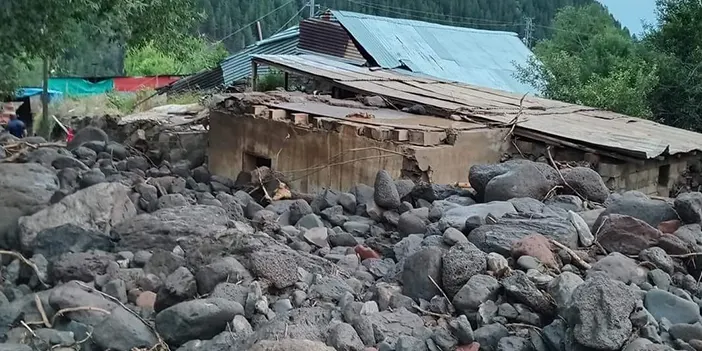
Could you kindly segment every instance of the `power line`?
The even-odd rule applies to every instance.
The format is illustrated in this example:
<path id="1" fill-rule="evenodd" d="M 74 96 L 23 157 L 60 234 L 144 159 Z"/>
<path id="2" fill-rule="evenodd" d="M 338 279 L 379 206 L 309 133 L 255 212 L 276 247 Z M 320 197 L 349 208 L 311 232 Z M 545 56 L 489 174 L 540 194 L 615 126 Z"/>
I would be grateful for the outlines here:
<path id="1" fill-rule="evenodd" d="M 229 34 L 216 42 L 215 44 L 218 44 L 234 35 L 235 35 L 247 28 L 253 25 L 257 22 L 265 18 L 279 10 L 295 1 L 296 0 L 290 0 L 276 8 L 257 19 L 250 23 L 246 25 L 241 27 L 237 30 Z"/>
<path id="2" fill-rule="evenodd" d="M 468 26 L 488 26 L 504 28 L 509 27 L 519 27 L 524 25 L 521 23 L 494 21 L 494 23 L 474 23 L 463 21 L 450 20 L 439 18 L 430 18 L 423 16 L 403 12 L 392 10 L 388 8 L 383 8 L 376 5 L 358 2 L 354 0 L 346 0 L 352 3 L 362 6 L 379 10 L 398 15 L 414 17 L 409 19 L 421 20 L 428 22 L 441 23 L 451 25 L 455 25 L 460 24 Z M 468 17 L 453 16 L 427 12 L 422 12 L 426 14 L 439 17 L 448 17 L 472 20 Z M 481 19 L 473 19 L 477 21 Z"/>
<path id="3" fill-rule="evenodd" d="M 489 19 L 468 17 L 462 16 L 443 14 L 411 9 L 401 9 L 397 8 L 387 5 L 382 5 L 374 4 L 352 0 L 347 0 L 358 5 L 359 5 L 386 11 L 391 12 L 395 10 L 428 15 L 435 16 L 460 19 L 474 21 L 491 23 L 504 24 L 513 24 L 515 23 L 497 20 L 493 20 Z"/>
<path id="4" fill-rule="evenodd" d="M 278 33 L 284 29 L 285 28 L 287 28 L 287 25 L 302 13 L 302 12 L 306 7 L 306 5 L 303 5 L 297 13 L 295 14 L 286 22 L 275 32 L 271 35 L 274 35 Z"/>

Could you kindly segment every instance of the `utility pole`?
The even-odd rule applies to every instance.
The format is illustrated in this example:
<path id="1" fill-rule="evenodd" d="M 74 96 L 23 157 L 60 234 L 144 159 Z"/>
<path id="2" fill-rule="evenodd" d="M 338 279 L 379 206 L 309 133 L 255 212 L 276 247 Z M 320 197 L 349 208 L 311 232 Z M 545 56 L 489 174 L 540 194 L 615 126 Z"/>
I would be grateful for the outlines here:
<path id="1" fill-rule="evenodd" d="M 48 123 L 49 109 L 48 81 L 49 79 L 49 62 L 48 58 L 44 57 L 43 60 L 43 65 L 42 90 L 42 94 L 41 98 L 42 102 L 42 116 L 44 122 Z"/>
<path id="2" fill-rule="evenodd" d="M 309 0 L 309 10 L 310 10 L 309 14 L 309 18 L 313 18 L 315 15 L 316 6 L 315 4 L 315 0 Z"/>
<path id="3" fill-rule="evenodd" d="M 523 41 L 525 45 L 529 48 L 531 48 L 532 35 L 534 26 L 533 25 L 533 18 L 531 17 L 526 17 L 524 18 L 525 22 L 525 31 Z"/>

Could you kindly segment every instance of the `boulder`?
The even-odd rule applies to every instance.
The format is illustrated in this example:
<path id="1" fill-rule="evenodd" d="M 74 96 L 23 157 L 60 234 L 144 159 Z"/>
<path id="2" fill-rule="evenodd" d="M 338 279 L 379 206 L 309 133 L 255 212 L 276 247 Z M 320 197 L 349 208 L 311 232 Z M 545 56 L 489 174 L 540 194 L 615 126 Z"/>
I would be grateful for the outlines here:
<path id="1" fill-rule="evenodd" d="M 156 248 L 171 251 L 177 245 L 180 238 L 189 238 L 199 242 L 226 232 L 229 219 L 225 210 L 218 207 L 202 205 L 189 206 L 161 209 L 152 213 L 139 215 L 114 227 L 111 232 L 119 238 L 118 249 L 126 251 L 151 250 Z"/>
<path id="2" fill-rule="evenodd" d="M 286 339 L 277 341 L 269 340 L 264 340 L 257 343 L 250 348 L 249 351 L 335 351 L 335 348 L 327 346 L 322 342 L 306 340 Z"/>
<path id="3" fill-rule="evenodd" d="M 123 351 L 129 351 L 142 348 L 149 349 L 153 347 L 159 342 L 157 336 L 152 332 L 150 328 L 146 325 L 138 318 L 124 308 L 119 307 L 112 310 L 110 314 L 94 327 L 92 338 L 99 347 L 106 350 Z"/>
<path id="4" fill-rule="evenodd" d="M 513 245 L 520 240 L 535 233 L 539 233 L 548 239 L 552 239 L 574 249 L 578 247 L 578 233 L 574 226 L 568 221 L 562 218 L 552 217 L 539 217 L 535 215 L 530 218 L 502 218 L 498 220 L 496 224 L 486 224 L 472 231 L 468 236 L 468 240 L 473 243 L 480 249 L 485 252 L 497 252 L 504 256 L 509 256 Z"/>
<path id="5" fill-rule="evenodd" d="M 67 196 L 57 203 L 30 216 L 26 216 L 19 219 L 18 223 L 21 247 L 25 250 L 31 251 L 36 237 L 42 230 L 68 224 L 73 224 L 86 230 L 105 231 L 130 219 L 136 215 L 136 209 L 129 197 L 130 189 L 122 184 L 114 183 L 101 183 Z"/>
<path id="6" fill-rule="evenodd" d="M 666 291 L 655 289 L 647 291 L 644 301 L 644 305 L 650 314 L 659 322 L 664 318 L 674 324 L 681 323 L 692 324 L 696 322 L 700 319 L 700 308 L 695 302 L 687 300 Z"/>
<path id="7" fill-rule="evenodd" d="M 541 199 L 545 198 L 546 194 L 557 185 L 552 174 L 556 172 L 554 169 L 544 167 L 532 162 L 526 162 L 511 169 L 505 173 L 492 178 L 486 185 L 484 199 L 486 202 L 495 201 L 506 201 L 510 199 L 528 197 L 528 198 Z"/>
<path id="8" fill-rule="evenodd" d="M 511 203 L 504 201 L 498 201 L 496 202 L 468 206 L 448 205 L 451 207 L 446 209 L 439 221 L 439 228 L 443 231 L 450 227 L 457 229 L 463 232 L 469 232 L 466 227 L 467 220 L 471 220 L 472 223 L 485 224 L 485 218 L 490 214 L 498 218 L 510 213 L 517 214 L 516 210 Z"/>
<path id="9" fill-rule="evenodd" d="M 439 289 L 435 285 L 429 277 L 431 277 L 438 285 L 441 281 L 443 251 L 436 247 L 427 247 L 407 258 L 402 271 L 401 278 L 403 285 L 403 293 L 408 296 L 415 299 L 420 298 L 429 300 L 435 295 L 439 293 Z"/>
<path id="10" fill-rule="evenodd" d="M 60 188 L 57 176 L 50 170 L 38 164 L 32 163 L 19 164 L 7 163 L 0 166 L 0 246 L 11 247 L 16 246 L 16 238 L 11 238 L 7 235 L 13 232 L 20 217 L 33 214 L 48 205 L 53 194 Z"/>
<path id="11" fill-rule="evenodd" d="M 487 268 L 486 259 L 486 254 L 470 243 L 466 243 L 453 246 L 450 250 L 443 255 L 442 264 L 441 282 L 447 295 L 451 298 L 468 282 L 471 277 L 477 274 L 485 273 Z"/>
<path id="12" fill-rule="evenodd" d="M 374 188 L 374 201 L 381 207 L 387 209 L 397 209 L 401 204 L 401 199 L 395 183 L 389 173 L 384 170 L 382 170 L 377 173 Z"/>
<path id="13" fill-rule="evenodd" d="M 94 127 L 86 127 L 77 131 L 74 136 L 72 140 L 66 146 L 68 150 L 73 150 L 88 142 L 101 142 L 104 146 L 109 140 L 108 136 L 102 129 Z M 97 152 L 104 150 L 93 150 Z"/>
<path id="14" fill-rule="evenodd" d="M 224 331 L 228 323 L 232 321 L 236 315 L 244 315 L 244 309 L 239 303 L 219 298 L 205 298 L 207 299 L 194 300 L 177 304 L 162 311 L 156 315 L 155 324 L 156 329 L 166 342 L 172 345 L 178 346 L 190 340 L 197 339 L 209 339 Z"/>
<path id="15" fill-rule="evenodd" d="M 559 264 L 555 256 L 551 250 L 551 245 L 548 239 L 544 236 L 540 234 L 531 234 L 519 240 L 512 245 L 512 258 L 517 259 L 525 255 L 533 257 L 539 260 L 543 264 L 551 268 L 559 268 Z"/>
<path id="16" fill-rule="evenodd" d="M 629 191 L 621 195 L 613 195 L 609 197 L 607 207 L 600 215 L 591 228 L 595 232 L 602 222 L 605 216 L 612 214 L 617 214 L 630 216 L 642 220 L 656 229 L 661 222 L 678 219 L 678 215 L 672 205 L 664 201 L 651 199 L 644 194 L 636 191 Z"/>
<path id="17" fill-rule="evenodd" d="M 561 171 L 562 174 L 565 181 L 568 186 L 564 186 L 564 191 L 573 195 L 578 195 L 582 196 L 587 200 L 602 203 L 606 201 L 609 195 L 609 190 L 599 174 L 594 170 L 588 167 L 575 167 L 573 168 L 567 168 Z"/>
<path id="18" fill-rule="evenodd" d="M 100 232 L 93 230 L 87 230 L 73 224 L 65 224 L 61 226 L 45 229 L 38 233 L 33 244 L 35 254 L 41 254 L 50 261 L 53 261 L 62 255 L 68 253 L 79 253 L 91 250 L 99 250 L 109 252 L 113 250 L 114 246 L 114 242 L 107 236 Z"/>
<path id="19" fill-rule="evenodd" d="M 482 274 L 478 274 L 471 277 L 468 281 L 459 291 L 454 297 L 452 302 L 458 310 L 468 313 L 477 311 L 481 304 L 489 300 L 495 300 L 497 297 L 500 290 L 501 286 L 497 279 L 491 276 Z"/>
<path id="20" fill-rule="evenodd" d="M 595 274 L 576 288 L 571 297 L 565 317 L 569 324 L 573 326 L 572 330 L 574 339 L 580 344 L 593 349 L 606 350 L 619 350 L 624 345 L 631 335 L 634 326 L 628 317 L 634 312 L 640 297 L 635 291 L 621 282 L 613 280 L 601 274 Z"/>
<path id="21" fill-rule="evenodd" d="M 674 202 L 675 209 L 679 215 L 681 220 L 686 224 L 701 223 L 702 221 L 702 193 L 698 192 L 687 192 L 679 195 Z"/>
<path id="22" fill-rule="evenodd" d="M 199 293 L 203 295 L 211 293 L 219 283 L 228 281 L 241 282 L 246 282 L 252 279 L 251 275 L 242 264 L 233 257 L 224 257 L 215 260 L 215 261 L 199 269 L 196 275 L 195 274 Z"/>
<path id="23" fill-rule="evenodd" d="M 646 281 L 647 277 L 646 271 L 638 265 L 636 261 L 617 252 L 614 252 L 596 262 L 592 267 L 588 274 L 593 274 L 597 272 L 603 272 L 611 279 L 620 281 L 626 284 L 632 283 L 636 284 L 640 284 Z"/>
<path id="24" fill-rule="evenodd" d="M 602 217 L 602 224 L 599 231 L 598 237 L 598 241 L 607 252 L 619 252 L 626 255 L 636 255 L 643 250 L 648 248 L 656 244 L 662 235 L 660 231 L 641 220 L 627 215 L 612 214 Z"/>

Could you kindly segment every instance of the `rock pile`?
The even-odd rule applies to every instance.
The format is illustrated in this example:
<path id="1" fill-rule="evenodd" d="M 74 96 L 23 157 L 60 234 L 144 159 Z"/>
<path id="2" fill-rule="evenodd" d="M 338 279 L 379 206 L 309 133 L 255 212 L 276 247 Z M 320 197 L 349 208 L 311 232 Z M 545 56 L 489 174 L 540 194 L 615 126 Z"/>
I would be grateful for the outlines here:
<path id="1" fill-rule="evenodd" d="M 49 350 L 312 351 L 587 350 L 702 350 L 701 287 L 702 193 L 686 193 L 671 201 L 655 200 L 636 192 L 610 195 L 598 174 L 587 168 L 557 169 L 527 160 L 475 166 L 468 172 L 473 189 L 392 179 L 386 171 L 379 171 L 374 186 L 358 184 L 347 192 L 331 191 L 274 201 L 249 195 L 238 181 L 212 175 L 205 166 L 186 159 L 155 164 L 149 158 L 110 140 L 97 129 L 81 130 L 69 147 L 34 148 L 11 163 L 0 163 L 0 244 L 2 255 L 0 302 L 0 351 Z"/>

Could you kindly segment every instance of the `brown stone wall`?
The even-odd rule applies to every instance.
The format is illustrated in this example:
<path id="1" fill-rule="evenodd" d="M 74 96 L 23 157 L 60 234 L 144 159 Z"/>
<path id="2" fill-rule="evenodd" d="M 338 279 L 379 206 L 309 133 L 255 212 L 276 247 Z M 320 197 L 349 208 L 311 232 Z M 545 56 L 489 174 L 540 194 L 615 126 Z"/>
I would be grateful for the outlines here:
<path id="1" fill-rule="evenodd" d="M 455 144 L 430 147 L 421 147 L 388 141 L 381 141 L 358 135 L 355 126 L 343 126 L 339 131 L 331 131 L 299 127 L 288 122 L 242 115 L 237 116 L 221 111 L 212 111 L 210 118 L 208 157 L 210 172 L 235 179 L 242 170 L 255 166 L 256 160 L 269 159 L 272 169 L 285 173 L 291 181 L 292 187 L 300 191 L 311 192 L 326 188 L 346 190 L 358 183 L 373 184 L 378 170 L 384 169 L 397 179 L 403 174 L 403 167 L 410 170 L 418 168 L 427 173 L 431 180 L 441 183 L 448 183 L 467 180 L 469 167 L 474 164 L 498 162 L 505 148 L 502 140 L 507 130 L 495 129 L 482 129 L 459 134 Z M 333 166 L 323 167 L 329 163 Z"/>

